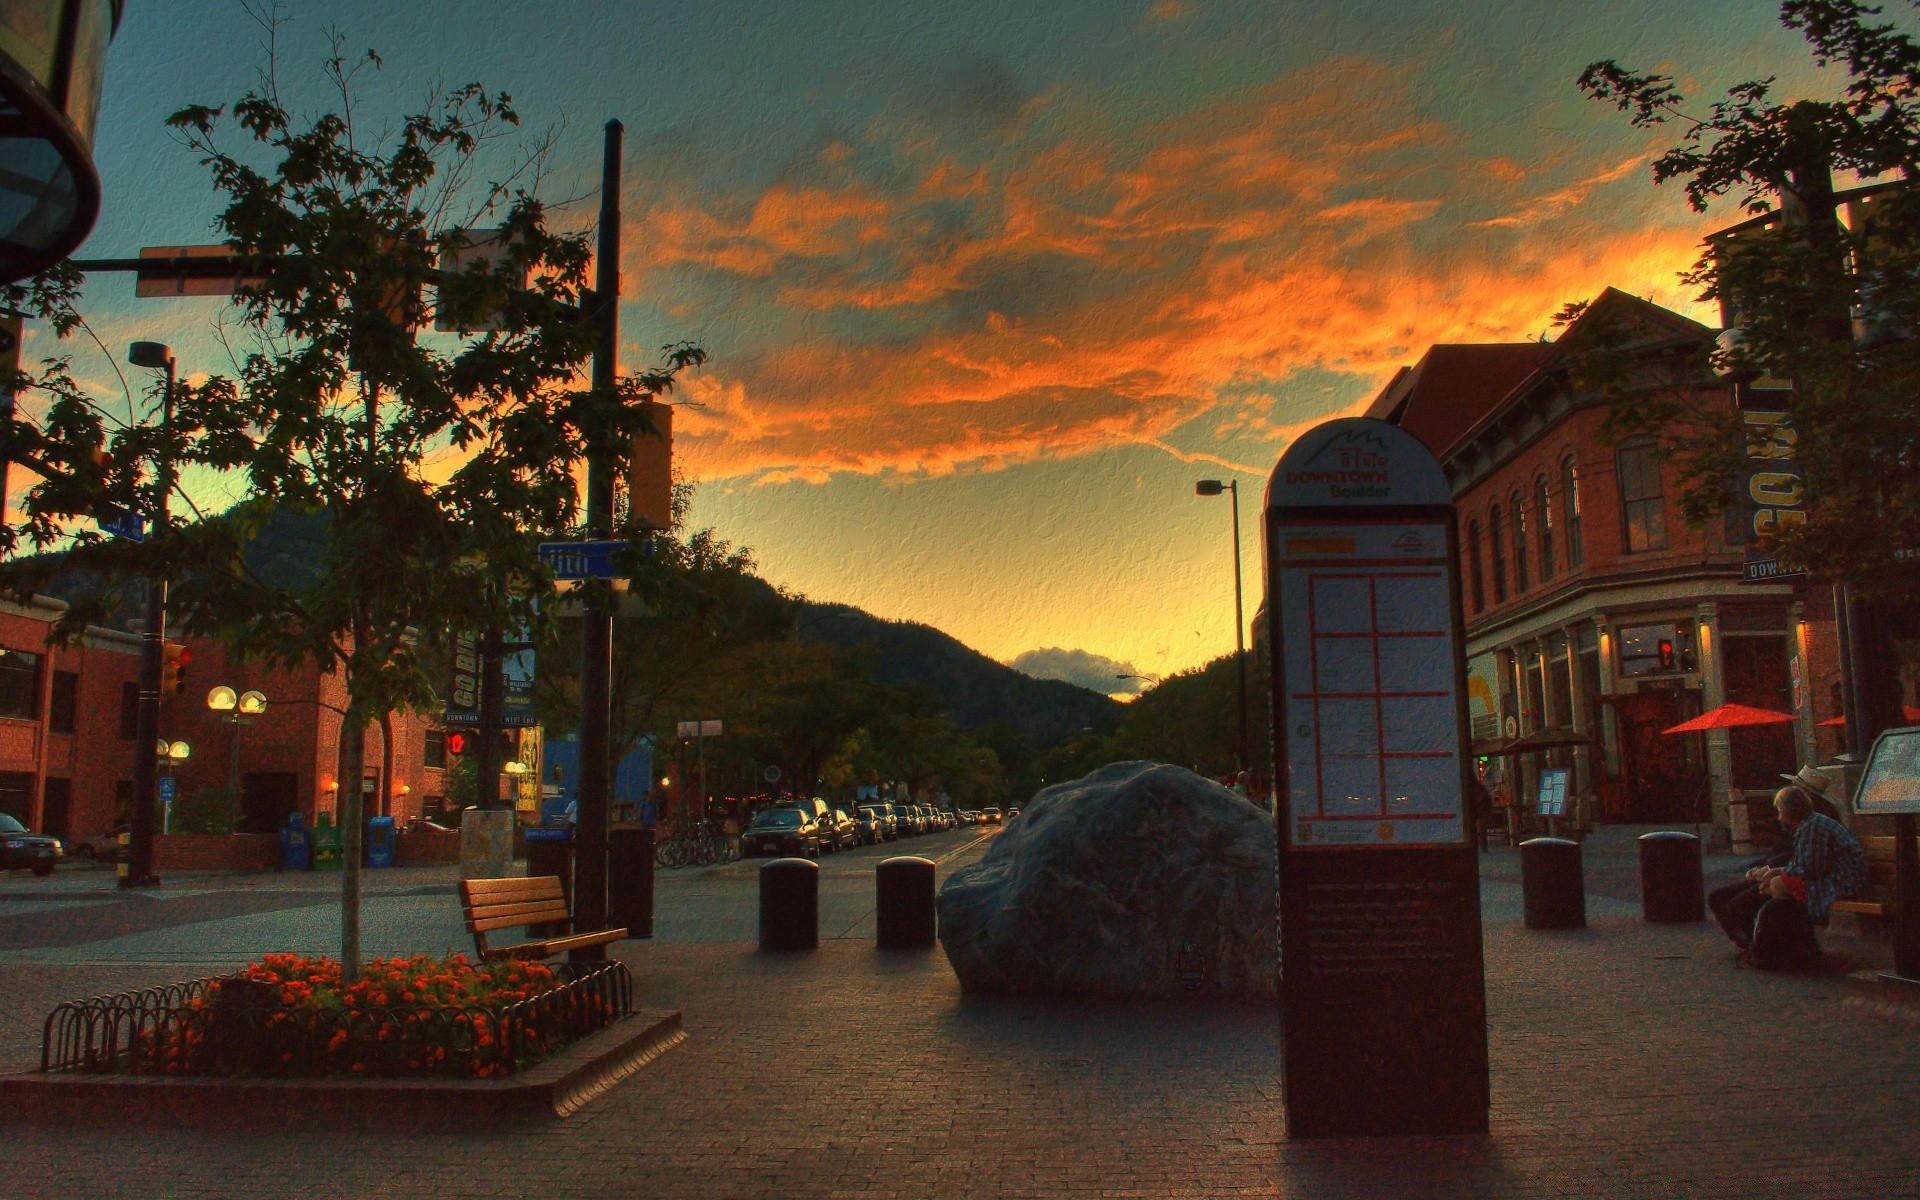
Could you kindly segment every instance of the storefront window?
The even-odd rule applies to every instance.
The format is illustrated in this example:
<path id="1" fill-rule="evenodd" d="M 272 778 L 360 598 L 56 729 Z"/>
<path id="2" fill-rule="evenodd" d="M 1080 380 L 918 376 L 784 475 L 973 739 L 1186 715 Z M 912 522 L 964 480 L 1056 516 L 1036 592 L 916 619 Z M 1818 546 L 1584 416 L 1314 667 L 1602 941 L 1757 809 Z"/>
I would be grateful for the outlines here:
<path id="1" fill-rule="evenodd" d="M 1668 624 L 1627 627 L 1619 630 L 1619 675 L 1624 678 L 1677 674 L 1697 669 L 1697 659 L 1693 629 L 1688 621 Z"/>
<path id="2" fill-rule="evenodd" d="M 1572 727 L 1572 678 L 1568 644 L 1564 635 L 1553 635 L 1547 641 L 1547 689 L 1550 721 L 1554 726 Z"/>

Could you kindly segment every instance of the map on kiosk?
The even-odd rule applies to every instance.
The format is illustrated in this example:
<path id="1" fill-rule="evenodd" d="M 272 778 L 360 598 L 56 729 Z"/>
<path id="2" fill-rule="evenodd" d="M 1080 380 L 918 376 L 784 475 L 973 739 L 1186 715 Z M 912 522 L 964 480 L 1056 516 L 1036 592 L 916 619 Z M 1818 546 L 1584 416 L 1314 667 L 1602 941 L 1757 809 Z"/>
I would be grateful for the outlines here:
<path id="1" fill-rule="evenodd" d="M 1920 813 L 1920 726 L 1885 730 L 1875 741 L 1859 788 L 1854 796 L 1853 811 L 1863 814 L 1887 814 Z"/>

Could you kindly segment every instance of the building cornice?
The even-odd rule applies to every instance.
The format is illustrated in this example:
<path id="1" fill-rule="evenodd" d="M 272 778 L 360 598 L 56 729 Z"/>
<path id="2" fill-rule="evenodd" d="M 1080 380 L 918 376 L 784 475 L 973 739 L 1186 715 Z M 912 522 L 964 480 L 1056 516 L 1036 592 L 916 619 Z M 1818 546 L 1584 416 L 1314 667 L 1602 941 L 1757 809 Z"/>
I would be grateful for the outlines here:
<path id="1" fill-rule="evenodd" d="M 1791 600 L 1797 595 L 1792 584 L 1750 584 L 1743 582 L 1741 564 L 1702 565 L 1691 568 L 1653 568 L 1628 574 L 1611 574 L 1601 581 L 1577 581 L 1496 618 L 1468 624 L 1467 651 L 1470 655 L 1559 628 L 1604 612 L 1611 618 L 1640 610 L 1696 604 L 1704 600 L 1728 601 Z"/>

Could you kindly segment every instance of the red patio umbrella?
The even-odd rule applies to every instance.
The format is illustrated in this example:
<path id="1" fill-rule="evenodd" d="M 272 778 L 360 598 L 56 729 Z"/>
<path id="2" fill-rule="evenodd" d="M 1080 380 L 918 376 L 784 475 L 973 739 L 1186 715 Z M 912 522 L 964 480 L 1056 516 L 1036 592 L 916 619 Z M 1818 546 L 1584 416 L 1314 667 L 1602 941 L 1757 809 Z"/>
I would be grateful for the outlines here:
<path id="1" fill-rule="evenodd" d="M 1903 705 L 1903 717 L 1908 723 L 1920 724 L 1920 708 Z M 1845 726 L 1845 716 L 1838 716 L 1817 723 L 1816 728 L 1840 728 Z"/>
<path id="2" fill-rule="evenodd" d="M 1661 731 L 1668 735 L 1711 730 L 1793 722 L 1796 718 L 1791 714 L 1739 704 L 1729 703 L 1715 708 L 1692 719 Z"/>

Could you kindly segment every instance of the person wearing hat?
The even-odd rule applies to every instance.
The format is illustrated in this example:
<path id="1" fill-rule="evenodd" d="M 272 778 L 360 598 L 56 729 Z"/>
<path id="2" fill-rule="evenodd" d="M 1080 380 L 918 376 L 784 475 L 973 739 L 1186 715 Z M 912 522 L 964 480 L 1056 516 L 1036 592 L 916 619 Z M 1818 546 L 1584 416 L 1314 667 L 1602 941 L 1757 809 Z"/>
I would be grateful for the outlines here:
<path id="1" fill-rule="evenodd" d="M 1751 869 L 1745 882 L 1752 888 L 1715 906 L 1715 916 L 1736 946 L 1739 960 L 1764 969 L 1803 969 L 1819 965 L 1820 953 L 1814 927 L 1826 918 L 1834 900 L 1863 893 L 1871 882 L 1864 850 L 1842 823 L 1816 810 L 1813 783 L 1806 768 L 1775 795 L 1776 813 L 1793 838 L 1788 861 L 1782 866 L 1762 866 Z"/>

